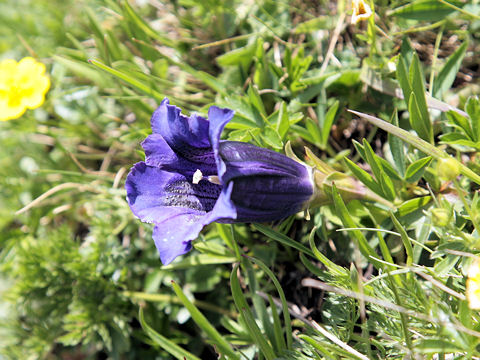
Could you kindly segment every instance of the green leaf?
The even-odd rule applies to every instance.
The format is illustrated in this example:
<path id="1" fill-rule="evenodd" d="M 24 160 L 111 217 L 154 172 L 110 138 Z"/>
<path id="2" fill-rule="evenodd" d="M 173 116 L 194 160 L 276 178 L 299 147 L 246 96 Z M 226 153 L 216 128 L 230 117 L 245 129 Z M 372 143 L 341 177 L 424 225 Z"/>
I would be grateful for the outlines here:
<path id="1" fill-rule="evenodd" d="M 422 134 L 424 134 L 425 138 L 421 137 L 425 140 L 433 144 L 433 128 L 431 123 L 426 100 L 424 76 L 421 67 L 420 61 L 417 54 L 414 52 L 412 63 L 409 70 L 409 78 L 413 93 L 414 93 L 420 116 L 418 120 L 422 122 L 416 124 L 417 128 L 421 129 Z M 418 129 L 414 128 L 416 131 Z"/>
<path id="2" fill-rule="evenodd" d="M 266 341 L 264 336 L 256 323 L 252 313 L 244 295 L 241 289 L 240 283 L 238 279 L 237 272 L 239 264 L 236 264 L 231 273 L 230 280 L 232 295 L 236 306 L 247 326 L 252 340 L 256 343 L 267 360 L 272 360 L 276 357 L 273 349 L 270 344 Z"/>
<path id="3" fill-rule="evenodd" d="M 394 185 L 392 181 L 382 169 L 380 173 L 380 180 L 379 182 L 385 196 L 388 200 L 394 200 L 396 195 L 395 189 Z"/>
<path id="4" fill-rule="evenodd" d="M 282 150 L 284 145 L 282 139 L 278 132 L 271 126 L 267 126 L 264 130 L 260 135 L 267 145 L 277 150 Z"/>
<path id="5" fill-rule="evenodd" d="M 367 240 L 363 234 L 360 230 L 349 231 L 350 238 L 355 242 L 363 256 L 364 256 L 377 268 L 383 268 L 385 265 L 377 261 L 377 254 L 369 244 Z M 334 183 L 332 186 L 332 196 L 337 216 L 340 218 L 344 226 L 348 228 L 356 228 L 358 227 L 353 220 L 346 207 Z"/>
<path id="6" fill-rule="evenodd" d="M 251 104 L 259 113 L 261 115 L 266 118 L 267 113 L 264 107 L 263 102 L 257 89 L 255 86 L 249 86 L 247 93 Z"/>
<path id="7" fill-rule="evenodd" d="M 470 117 L 473 139 L 475 141 L 480 141 L 480 103 L 478 97 L 472 96 L 468 98 L 465 108 Z"/>
<path id="8" fill-rule="evenodd" d="M 174 357 L 180 360 L 201 360 L 199 358 L 189 352 L 185 350 L 157 332 L 146 323 L 144 316 L 142 307 L 140 307 L 139 312 L 139 320 L 142 328 L 149 337 L 158 345 L 163 349 L 169 353 Z"/>
<path id="9" fill-rule="evenodd" d="M 346 276 L 348 273 L 346 269 L 338 265 L 337 265 L 320 252 L 315 244 L 314 236 L 315 238 L 316 227 L 310 233 L 309 239 L 309 243 L 310 247 L 315 255 L 316 259 L 322 263 L 327 269 L 331 273 L 336 276 Z"/>
<path id="10" fill-rule="evenodd" d="M 348 167 L 353 173 L 357 179 L 358 179 L 369 188 L 376 193 L 381 196 L 383 196 L 383 191 L 379 184 L 375 181 L 373 177 L 364 170 L 347 158 L 344 158 Z"/>
<path id="11" fill-rule="evenodd" d="M 319 124 L 318 124 L 313 120 L 311 118 L 307 117 L 305 120 L 306 129 L 313 139 L 314 141 L 313 143 L 318 146 L 320 145 L 322 140 L 322 136 L 319 128 Z"/>
<path id="12" fill-rule="evenodd" d="M 418 181 L 422 176 L 424 172 L 426 167 L 431 163 L 432 157 L 430 156 L 415 161 L 411 164 L 408 167 L 406 171 L 405 180 L 408 182 L 413 183 Z"/>
<path id="13" fill-rule="evenodd" d="M 319 117 L 319 121 L 320 135 L 320 148 L 325 149 L 327 144 L 330 132 L 337 112 L 339 107 L 339 102 L 337 99 L 332 106 L 328 110 L 324 117 Z"/>
<path id="14" fill-rule="evenodd" d="M 163 100 L 164 95 L 154 90 L 149 86 L 141 82 L 137 79 L 130 75 L 117 70 L 110 67 L 94 59 L 88 61 L 93 65 L 101 69 L 119 79 L 129 84 L 143 92 L 148 95 L 153 97 L 159 101 Z"/>
<path id="15" fill-rule="evenodd" d="M 232 66 L 241 65 L 246 68 L 253 60 L 253 56 L 255 52 L 255 43 L 242 47 L 237 48 L 228 52 L 226 52 L 216 58 L 217 63 L 221 66 Z"/>
<path id="16" fill-rule="evenodd" d="M 464 41 L 456 51 L 450 56 L 434 81 L 433 92 L 433 96 L 440 99 L 443 93 L 449 89 L 452 85 L 455 79 L 464 57 L 468 46 L 468 41 Z"/>
<path id="17" fill-rule="evenodd" d="M 282 140 L 284 139 L 288 132 L 290 125 L 289 119 L 289 115 L 287 111 L 287 107 L 285 102 L 283 101 L 282 101 L 278 114 L 276 129 Z"/>
<path id="18" fill-rule="evenodd" d="M 191 316 L 194 321 L 208 336 L 211 341 L 216 345 L 219 352 L 227 355 L 233 359 L 239 360 L 240 358 L 231 347 L 230 345 L 224 338 L 213 326 L 198 309 L 187 297 L 183 292 L 179 285 L 172 281 L 172 285 L 173 289 L 177 296 L 185 307 L 189 312 Z"/>
<path id="19" fill-rule="evenodd" d="M 402 203 L 397 209 L 397 213 L 399 217 L 402 217 L 414 211 L 419 209 L 428 204 L 431 200 L 431 196 L 423 196 L 425 197 L 420 197 L 412 199 L 410 199 Z"/>
<path id="20" fill-rule="evenodd" d="M 426 338 L 418 340 L 415 344 L 415 348 L 419 353 L 428 354 L 435 354 L 454 353 L 458 353 L 466 351 L 469 349 L 463 348 L 456 344 L 451 341 L 439 338 Z"/>
<path id="21" fill-rule="evenodd" d="M 209 265 L 220 264 L 228 264 L 236 262 L 237 260 L 235 257 L 231 256 L 230 257 L 226 256 L 217 256 L 209 254 L 195 254 L 188 257 L 183 258 L 182 260 L 168 265 L 164 265 L 161 269 L 168 270 L 172 270 L 187 269 L 193 266 Z"/>
<path id="22" fill-rule="evenodd" d="M 396 76 L 402 90 L 405 101 L 408 106 L 410 100 L 410 96 L 412 92 L 412 88 L 410 84 L 410 79 L 409 81 L 407 66 L 403 57 L 399 57 L 398 64 L 397 62 L 397 67 Z"/>
<path id="23" fill-rule="evenodd" d="M 291 321 L 289 313 L 288 304 L 284 292 L 280 283 L 273 273 L 264 263 L 259 260 L 254 258 L 250 258 L 253 262 L 257 264 L 267 275 L 272 281 L 279 295 L 280 299 L 282 303 L 282 307 L 284 318 L 285 329 L 286 337 L 286 344 L 287 342 L 286 348 L 291 350 L 293 341 L 292 336 L 292 330 Z"/>
<path id="24" fill-rule="evenodd" d="M 453 111 L 447 111 L 446 116 L 449 121 L 449 125 L 455 127 L 455 128 L 460 130 L 468 136 L 471 140 L 475 139 L 475 136 L 471 125 L 471 117 L 470 119 L 465 116 L 464 116 Z M 446 135 L 450 135 L 448 134 L 443 134 Z"/>
<path id="25" fill-rule="evenodd" d="M 300 243 L 290 238 L 285 235 L 273 230 L 266 226 L 259 224 L 253 224 L 254 228 L 273 240 L 277 241 L 286 246 L 294 248 L 301 252 L 303 252 L 313 257 L 315 256 L 312 251 Z"/>
<path id="26" fill-rule="evenodd" d="M 400 233 L 402 242 L 404 246 L 407 258 L 406 261 L 406 265 L 408 266 L 412 266 L 413 262 L 413 248 L 409 238 L 405 229 L 400 223 L 392 212 L 390 210 L 389 214 L 392 221 L 397 231 Z"/>
<path id="27" fill-rule="evenodd" d="M 412 92 L 410 96 L 410 101 L 408 105 L 409 114 L 410 116 L 409 120 L 412 127 L 420 138 L 430 143 L 432 143 L 433 134 L 434 133 L 430 134 L 431 126 L 426 125 L 426 122 L 422 115 L 419 107 L 417 101 L 415 94 Z M 431 120 L 427 119 L 428 123 Z"/>
<path id="28" fill-rule="evenodd" d="M 366 160 L 368 164 L 369 164 L 373 174 L 377 181 L 378 182 L 380 181 L 382 168 L 381 165 L 377 159 L 377 157 L 373 151 L 372 147 L 370 145 L 366 139 L 363 139 L 363 147 L 365 151 Z"/>
<path id="29" fill-rule="evenodd" d="M 403 141 L 399 138 L 389 133 L 388 134 L 388 140 L 393 160 L 395 167 L 398 171 L 401 177 L 404 178 L 406 169 L 405 162 L 405 154 L 404 145 Z M 392 115 L 391 122 L 393 125 L 398 126 L 398 114 L 395 110 Z"/>
<path id="30" fill-rule="evenodd" d="M 453 9 L 449 6 L 437 0 L 415 0 L 417 1 L 410 2 L 405 5 L 395 9 L 391 13 L 391 15 L 401 17 L 406 19 L 415 20 L 434 22 L 442 20 L 447 16 L 455 12 L 455 9 Z M 456 1 L 450 0 L 449 2 L 453 4 L 458 7 L 463 6 L 463 3 Z"/>
<path id="31" fill-rule="evenodd" d="M 382 194 L 389 200 L 393 200 L 395 197 L 395 191 L 394 186 L 392 180 L 388 177 L 384 171 L 380 161 L 373 151 L 369 143 L 363 138 L 363 146 L 365 150 L 365 155 L 375 177 L 377 182 L 382 190 Z"/>

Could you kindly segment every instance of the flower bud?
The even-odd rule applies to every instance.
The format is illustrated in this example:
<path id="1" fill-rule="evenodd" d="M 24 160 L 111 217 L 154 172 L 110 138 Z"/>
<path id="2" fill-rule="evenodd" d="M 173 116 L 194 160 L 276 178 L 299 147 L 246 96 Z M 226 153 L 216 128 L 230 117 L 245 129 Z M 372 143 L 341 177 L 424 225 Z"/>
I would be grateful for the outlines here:
<path id="1" fill-rule="evenodd" d="M 451 181 L 458 177 L 460 173 L 460 165 L 458 161 L 453 158 L 450 157 L 446 158 L 442 158 L 437 161 L 437 174 L 441 180 L 447 181 Z"/>

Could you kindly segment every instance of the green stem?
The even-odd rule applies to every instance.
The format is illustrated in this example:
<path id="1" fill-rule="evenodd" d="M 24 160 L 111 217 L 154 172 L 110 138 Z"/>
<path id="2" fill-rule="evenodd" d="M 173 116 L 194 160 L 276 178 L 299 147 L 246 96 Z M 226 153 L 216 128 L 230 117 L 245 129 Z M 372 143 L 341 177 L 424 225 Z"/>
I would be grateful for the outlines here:
<path id="1" fill-rule="evenodd" d="M 405 130 L 395 126 L 387 122 L 376 117 L 352 110 L 347 110 L 350 112 L 364 119 L 378 127 L 396 136 L 425 153 L 437 159 L 451 158 L 448 154 L 429 143 L 412 134 Z M 467 177 L 476 183 L 480 185 L 480 175 L 474 172 L 456 159 L 454 159 L 458 164 L 460 169 L 460 173 Z"/>

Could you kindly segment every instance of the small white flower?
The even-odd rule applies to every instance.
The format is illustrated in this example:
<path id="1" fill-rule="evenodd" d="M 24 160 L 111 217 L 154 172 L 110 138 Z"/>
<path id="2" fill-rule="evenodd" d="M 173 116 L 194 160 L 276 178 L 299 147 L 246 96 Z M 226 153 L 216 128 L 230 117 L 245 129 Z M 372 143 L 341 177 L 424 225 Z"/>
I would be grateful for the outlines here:
<path id="1" fill-rule="evenodd" d="M 360 21 L 368 19 L 372 14 L 372 11 L 369 5 L 363 0 L 352 0 L 352 7 L 353 11 L 351 21 L 352 24 L 356 24 Z"/>
<path id="2" fill-rule="evenodd" d="M 470 309 L 480 309 L 480 258 L 477 258 L 470 266 L 468 272 L 468 277 L 466 283 L 466 295 Z"/>

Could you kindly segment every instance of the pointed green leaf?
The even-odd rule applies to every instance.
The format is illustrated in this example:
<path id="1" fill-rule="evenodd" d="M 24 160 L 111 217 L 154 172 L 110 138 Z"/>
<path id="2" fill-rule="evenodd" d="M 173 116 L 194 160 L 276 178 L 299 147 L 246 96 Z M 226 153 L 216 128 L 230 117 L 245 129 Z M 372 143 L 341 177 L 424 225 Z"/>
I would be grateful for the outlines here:
<path id="1" fill-rule="evenodd" d="M 442 94 L 449 89 L 452 85 L 456 77 L 457 73 L 460 68 L 462 62 L 465 55 L 468 44 L 468 41 L 464 41 L 456 51 L 450 56 L 434 81 L 434 87 L 433 96 L 438 99 L 442 98 Z"/>
<path id="2" fill-rule="evenodd" d="M 406 261 L 406 265 L 410 267 L 413 263 L 413 248 L 409 238 L 405 229 L 398 220 L 393 213 L 393 212 L 390 211 L 389 213 L 394 225 L 397 231 L 400 233 L 401 237 L 405 250 L 407 258 Z"/>
<path id="3" fill-rule="evenodd" d="M 268 237 L 281 243 L 286 246 L 294 248 L 301 252 L 303 252 L 313 257 L 315 256 L 312 251 L 300 243 L 290 238 L 285 235 L 273 230 L 268 227 L 261 224 L 253 224 L 254 228 L 262 233 Z"/>
<path id="4" fill-rule="evenodd" d="M 412 92 L 410 96 L 410 100 L 408 106 L 409 113 L 410 119 L 410 123 L 412 127 L 420 138 L 432 144 L 433 138 L 433 132 L 431 135 L 431 126 L 427 125 L 426 122 L 430 123 L 430 119 L 425 119 L 423 118 L 417 102 L 416 95 Z"/>
<path id="5" fill-rule="evenodd" d="M 426 167 L 431 163 L 432 157 L 429 156 L 415 161 L 411 164 L 408 167 L 406 171 L 405 180 L 408 182 L 413 183 L 418 181 L 422 176 L 424 172 Z"/>
<path id="6" fill-rule="evenodd" d="M 470 117 L 473 139 L 475 141 L 480 141 L 480 103 L 478 97 L 472 96 L 468 98 L 465 108 Z"/>
<path id="7" fill-rule="evenodd" d="M 324 117 L 319 117 L 320 138 L 320 147 L 325 150 L 327 144 L 332 125 L 335 119 L 336 114 L 339 107 L 339 102 L 337 99 L 332 106 L 328 110 Z"/>
<path id="8" fill-rule="evenodd" d="M 206 318 L 198 309 L 187 297 L 182 290 L 179 285 L 172 281 L 172 285 L 173 289 L 177 296 L 188 311 L 194 321 L 208 336 L 211 341 L 216 345 L 219 352 L 227 355 L 233 359 L 239 360 L 240 358 L 230 345 L 224 338 Z"/>
<path id="9" fill-rule="evenodd" d="M 401 177 L 403 178 L 405 174 L 406 169 L 405 162 L 405 153 L 404 144 L 402 140 L 396 136 L 392 135 L 393 134 L 388 133 L 388 140 L 390 147 L 390 149 L 395 167 L 398 171 Z M 392 116 L 391 121 L 392 125 L 398 126 L 398 112 L 395 110 Z"/>
<path id="10" fill-rule="evenodd" d="M 245 322 L 248 328 L 251 335 L 253 341 L 256 343 L 267 360 L 271 360 L 275 359 L 275 354 L 273 349 L 269 343 L 265 340 L 265 336 L 261 332 L 255 320 L 241 288 L 240 283 L 238 279 L 237 272 L 239 265 L 240 264 L 236 264 L 231 273 L 230 278 L 231 289 L 233 298 L 236 306 L 238 310 Z"/>
<path id="11" fill-rule="evenodd" d="M 362 182 L 364 184 L 370 189 L 376 193 L 381 196 L 384 196 L 383 191 L 381 187 L 373 178 L 373 177 L 364 170 L 347 158 L 345 158 L 346 164 L 351 171 L 352 171 L 356 178 Z"/>
<path id="12" fill-rule="evenodd" d="M 146 334 L 158 345 L 164 350 L 171 354 L 174 357 L 180 360 L 199 360 L 201 359 L 185 350 L 162 335 L 157 332 L 147 324 L 144 318 L 143 310 L 140 306 L 139 313 L 139 320 L 142 327 Z"/>
<path id="13" fill-rule="evenodd" d="M 277 124 L 276 129 L 282 140 L 285 139 L 286 133 L 287 135 L 290 126 L 286 103 L 282 101 L 278 114 Z"/>
<path id="14" fill-rule="evenodd" d="M 350 238 L 355 242 L 363 256 L 364 256 L 377 268 L 383 268 L 384 264 L 376 260 L 378 256 L 369 244 L 367 240 L 363 234 L 360 230 L 349 231 Z M 354 222 L 345 205 L 334 183 L 332 186 L 332 198 L 335 208 L 336 213 L 339 217 L 346 228 L 358 228 L 357 224 Z"/>
<path id="15" fill-rule="evenodd" d="M 415 52 L 413 58 L 409 71 L 409 78 L 413 93 L 414 93 L 420 117 L 418 120 L 422 122 L 416 126 L 423 129 L 421 130 L 425 134 L 425 138 L 421 137 L 425 140 L 433 144 L 433 128 L 431 123 L 426 100 L 424 75 L 421 66 L 420 61 L 417 54 Z"/>
<path id="16" fill-rule="evenodd" d="M 416 0 L 408 3 L 391 11 L 391 15 L 401 17 L 405 19 L 424 21 L 434 22 L 442 20 L 447 16 L 455 12 L 455 9 L 437 0 Z M 453 0 L 448 1 L 456 6 L 463 6 L 463 3 Z"/>
<path id="17" fill-rule="evenodd" d="M 405 61 L 403 57 L 400 57 L 397 64 L 397 73 L 396 71 L 397 79 L 398 81 L 402 90 L 405 101 L 408 106 L 410 99 L 410 95 L 412 92 L 412 88 L 410 84 L 410 80 L 409 80 L 407 67 Z"/>

